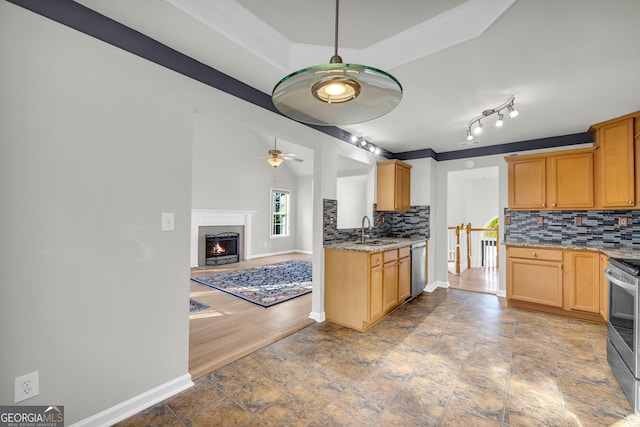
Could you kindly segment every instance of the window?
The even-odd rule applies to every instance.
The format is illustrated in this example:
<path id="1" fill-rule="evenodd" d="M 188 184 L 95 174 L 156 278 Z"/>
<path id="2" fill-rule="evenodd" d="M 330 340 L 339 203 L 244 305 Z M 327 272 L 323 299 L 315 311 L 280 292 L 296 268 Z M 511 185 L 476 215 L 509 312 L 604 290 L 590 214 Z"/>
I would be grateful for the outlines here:
<path id="1" fill-rule="evenodd" d="M 271 237 L 285 236 L 289 236 L 289 214 L 290 192 L 286 190 L 281 190 L 271 189 L 271 208 L 272 212 L 271 217 Z"/>

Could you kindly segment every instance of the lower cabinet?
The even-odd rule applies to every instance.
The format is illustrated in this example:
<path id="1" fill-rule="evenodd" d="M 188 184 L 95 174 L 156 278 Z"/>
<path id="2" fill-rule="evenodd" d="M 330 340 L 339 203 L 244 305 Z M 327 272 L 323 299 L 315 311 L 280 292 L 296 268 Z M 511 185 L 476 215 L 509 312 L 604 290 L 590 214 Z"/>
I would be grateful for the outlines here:
<path id="1" fill-rule="evenodd" d="M 507 246 L 507 299 L 510 306 L 566 315 L 592 321 L 604 322 L 606 317 L 602 315 L 602 282 L 601 255 L 599 252 L 541 248 Z"/>
<path id="2" fill-rule="evenodd" d="M 408 247 L 398 249 L 399 254 L 398 269 L 398 298 L 399 302 L 402 302 L 411 296 L 411 267 L 410 248 Z"/>
<path id="3" fill-rule="evenodd" d="M 600 316 L 605 320 L 603 321 L 608 321 L 608 316 L 609 308 L 608 310 L 609 292 L 609 282 L 605 275 L 604 276 L 604 272 L 608 267 L 608 256 L 601 254 L 600 257 L 600 264 L 599 268 L 600 274 Z"/>
<path id="4" fill-rule="evenodd" d="M 324 291 L 325 314 L 328 321 L 362 331 L 368 329 L 404 302 L 410 294 L 410 248 L 395 249 L 376 253 L 331 249 L 325 249 L 325 281 Z"/>

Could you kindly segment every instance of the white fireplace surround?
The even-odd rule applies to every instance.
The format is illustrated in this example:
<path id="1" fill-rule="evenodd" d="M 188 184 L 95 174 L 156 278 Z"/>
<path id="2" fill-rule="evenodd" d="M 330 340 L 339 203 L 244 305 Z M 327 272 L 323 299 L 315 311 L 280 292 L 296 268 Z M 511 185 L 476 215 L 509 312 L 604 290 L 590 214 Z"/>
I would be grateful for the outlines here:
<path id="1" fill-rule="evenodd" d="M 198 267 L 198 249 L 199 227 L 210 226 L 244 226 L 244 244 L 242 245 L 243 253 L 243 259 L 247 260 L 252 258 L 251 251 L 251 237 L 252 215 L 258 211 L 225 210 L 193 209 L 191 220 L 191 242 L 190 261 L 191 267 Z"/>

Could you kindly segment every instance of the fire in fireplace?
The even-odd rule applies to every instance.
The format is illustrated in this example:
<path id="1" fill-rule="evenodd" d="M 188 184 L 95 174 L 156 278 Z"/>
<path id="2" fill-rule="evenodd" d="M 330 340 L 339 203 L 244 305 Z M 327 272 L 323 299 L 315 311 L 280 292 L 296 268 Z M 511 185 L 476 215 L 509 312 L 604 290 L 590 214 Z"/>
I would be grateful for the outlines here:
<path id="1" fill-rule="evenodd" d="M 220 265 L 240 262 L 239 261 L 239 233 L 227 232 L 214 235 L 206 235 L 206 256 L 205 261 L 206 265 Z"/>

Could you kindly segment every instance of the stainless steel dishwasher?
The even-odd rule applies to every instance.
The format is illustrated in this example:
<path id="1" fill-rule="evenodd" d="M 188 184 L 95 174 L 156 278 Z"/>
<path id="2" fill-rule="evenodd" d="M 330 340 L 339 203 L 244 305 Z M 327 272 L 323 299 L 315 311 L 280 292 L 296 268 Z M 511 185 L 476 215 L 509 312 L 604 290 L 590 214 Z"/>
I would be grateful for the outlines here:
<path id="1" fill-rule="evenodd" d="M 411 246 L 411 297 L 414 297 L 423 291 L 427 283 L 426 271 L 427 251 L 426 241 L 414 243 Z"/>

